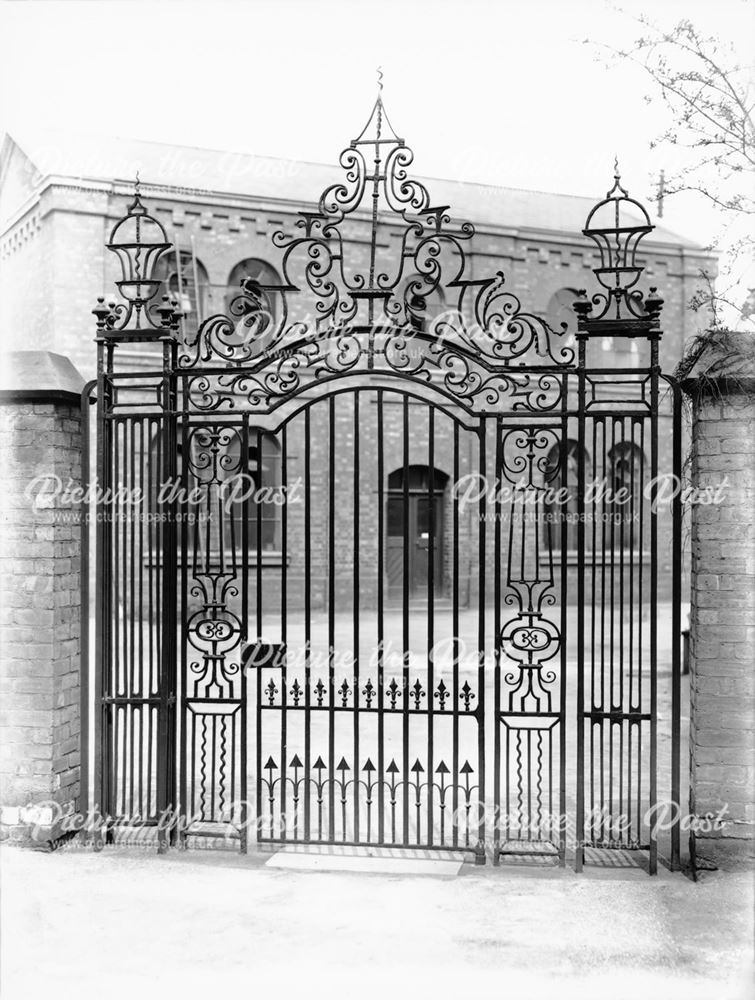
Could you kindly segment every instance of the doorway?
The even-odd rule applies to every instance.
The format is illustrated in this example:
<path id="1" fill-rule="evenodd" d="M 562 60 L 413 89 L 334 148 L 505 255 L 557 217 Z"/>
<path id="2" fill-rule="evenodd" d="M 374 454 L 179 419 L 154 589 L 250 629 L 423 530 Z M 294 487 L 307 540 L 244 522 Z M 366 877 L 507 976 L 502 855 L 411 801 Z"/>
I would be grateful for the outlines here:
<path id="1" fill-rule="evenodd" d="M 415 597 L 426 596 L 430 589 L 438 596 L 443 594 L 443 555 L 442 542 L 444 511 L 444 494 L 449 477 L 439 469 L 420 465 L 413 465 L 389 473 L 386 512 L 386 572 L 388 580 L 388 599 L 399 602 L 403 595 L 404 569 L 407 565 L 409 595 Z"/>

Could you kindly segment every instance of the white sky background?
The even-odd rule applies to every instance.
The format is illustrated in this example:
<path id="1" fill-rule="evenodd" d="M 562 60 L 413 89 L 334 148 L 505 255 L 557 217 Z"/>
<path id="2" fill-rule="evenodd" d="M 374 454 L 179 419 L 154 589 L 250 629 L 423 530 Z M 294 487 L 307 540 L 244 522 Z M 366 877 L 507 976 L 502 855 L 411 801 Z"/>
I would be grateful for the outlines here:
<path id="1" fill-rule="evenodd" d="M 647 10 L 662 25 L 688 16 L 700 27 L 732 38 L 753 49 L 753 4 L 745 0 L 624 0 L 622 15 L 602 0 L 329 0 L 257 0 L 205 3 L 151 2 L 6 2 L 0 5 L 0 131 L 59 128 L 334 163 L 342 147 L 362 128 L 376 93 L 376 66 L 384 67 L 384 100 L 394 128 L 414 148 L 416 174 L 601 197 L 611 184 L 614 152 L 619 156 L 623 181 L 635 198 L 650 199 L 659 167 L 672 167 L 668 151 L 650 151 L 649 142 L 665 125 L 663 104 L 642 100 L 653 88 L 642 71 L 626 63 L 607 70 L 584 39 L 621 46 L 642 33 L 630 16 Z M 709 212 L 693 199 L 666 201 L 664 225 L 704 242 L 714 234 Z"/>

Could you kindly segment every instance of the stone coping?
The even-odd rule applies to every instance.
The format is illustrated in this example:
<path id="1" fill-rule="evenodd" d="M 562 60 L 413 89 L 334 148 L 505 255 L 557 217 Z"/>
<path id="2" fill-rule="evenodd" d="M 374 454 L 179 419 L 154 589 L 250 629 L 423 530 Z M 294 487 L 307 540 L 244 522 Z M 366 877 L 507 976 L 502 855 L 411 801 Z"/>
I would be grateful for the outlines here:
<path id="1" fill-rule="evenodd" d="M 57 402 L 76 403 L 80 401 L 84 379 L 67 356 L 48 351 L 15 351 L 0 353 L 0 403 Z"/>

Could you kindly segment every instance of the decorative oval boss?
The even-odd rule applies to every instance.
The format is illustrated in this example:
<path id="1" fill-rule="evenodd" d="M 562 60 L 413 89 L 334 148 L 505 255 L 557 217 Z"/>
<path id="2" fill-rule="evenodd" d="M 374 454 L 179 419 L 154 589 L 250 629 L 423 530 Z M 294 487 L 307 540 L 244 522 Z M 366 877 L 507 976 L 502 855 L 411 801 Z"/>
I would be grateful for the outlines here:
<path id="1" fill-rule="evenodd" d="M 522 626 L 513 630 L 510 637 L 510 641 L 514 647 L 520 650 L 540 650 L 548 646 L 550 642 L 550 635 L 546 630 L 540 627 L 526 627 Z"/>
<path id="2" fill-rule="evenodd" d="M 232 631 L 232 627 L 229 622 L 221 620 L 205 620 L 198 625 L 197 629 L 197 633 L 200 638 L 206 641 L 224 641 L 231 637 Z"/>

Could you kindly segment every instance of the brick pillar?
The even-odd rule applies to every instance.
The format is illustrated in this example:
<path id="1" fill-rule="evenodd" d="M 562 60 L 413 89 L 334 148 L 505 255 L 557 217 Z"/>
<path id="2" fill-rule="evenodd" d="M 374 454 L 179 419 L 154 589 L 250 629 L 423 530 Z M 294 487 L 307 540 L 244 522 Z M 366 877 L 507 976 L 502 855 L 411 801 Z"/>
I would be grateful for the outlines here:
<path id="1" fill-rule="evenodd" d="M 691 857 L 719 864 L 739 862 L 752 855 L 755 816 L 752 809 L 755 776 L 755 378 L 750 377 L 689 379 L 682 385 L 692 399 L 692 486 L 714 490 L 716 503 L 691 505 L 690 726 L 690 812 L 700 819 L 724 811 L 721 829 L 699 828 L 691 834 Z"/>
<path id="2" fill-rule="evenodd" d="M 28 494 L 36 476 L 57 476 L 64 485 L 81 483 L 80 375 L 64 356 L 33 350 L 0 356 L 0 458 L 5 479 L 0 501 L 0 785 L 0 818 L 4 835 L 22 836 L 31 824 L 47 826 L 55 808 L 40 806 L 52 802 L 65 806 L 76 801 L 79 792 L 80 528 L 65 514 L 77 512 L 50 499 L 35 504 Z"/>

